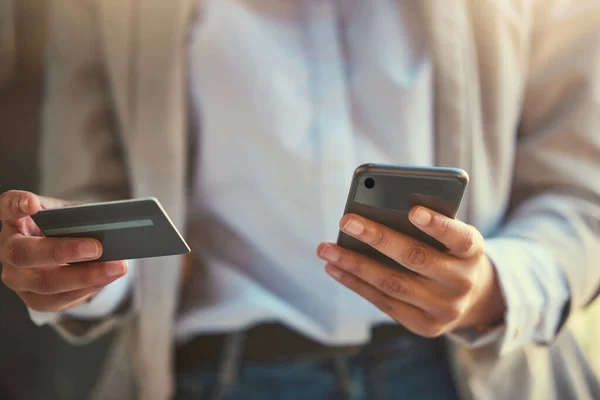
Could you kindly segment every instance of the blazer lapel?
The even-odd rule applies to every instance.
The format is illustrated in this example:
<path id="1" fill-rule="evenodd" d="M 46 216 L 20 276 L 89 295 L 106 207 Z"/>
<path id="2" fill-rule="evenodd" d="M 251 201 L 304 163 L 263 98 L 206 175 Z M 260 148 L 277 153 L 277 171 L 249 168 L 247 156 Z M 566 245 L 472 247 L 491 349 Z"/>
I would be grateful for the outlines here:
<path id="1" fill-rule="evenodd" d="M 470 139 L 471 133 L 471 118 L 468 114 L 471 88 L 475 71 L 469 71 L 472 65 L 472 47 L 469 26 L 468 7 L 465 0 L 451 0 L 441 5 L 437 0 L 425 0 L 421 3 L 424 22 L 428 28 L 431 49 L 434 58 L 435 82 L 434 96 L 435 100 L 434 106 L 435 148 L 435 161 L 438 166 L 459 167 L 471 173 Z M 463 199 L 459 216 L 462 220 L 469 220 L 469 204 L 471 191 Z"/>
<path id="2" fill-rule="evenodd" d="M 111 88 L 115 103 L 121 130 L 128 133 L 130 126 L 130 93 L 132 85 L 133 71 L 131 62 L 133 51 L 132 40 L 133 30 L 135 19 L 131 17 L 134 1 L 110 0 L 104 0 L 105 4 L 100 8 L 100 16 L 103 26 L 100 30 L 103 43 L 107 44 L 103 49 L 106 53 L 107 66 L 109 75 L 117 82 Z"/>
<path id="3" fill-rule="evenodd" d="M 155 197 L 159 199 L 177 227 L 183 231 L 185 221 L 187 133 L 186 62 L 187 58 L 186 35 L 189 20 L 193 15 L 192 10 L 193 0 L 138 0 L 129 20 L 134 24 L 130 32 L 125 32 L 127 24 L 122 24 L 121 32 L 107 32 L 113 42 L 119 41 L 120 34 L 132 41 L 115 46 L 113 57 L 130 57 L 130 63 L 119 63 L 114 72 L 122 77 L 122 87 L 118 95 L 124 109 L 128 114 L 125 139 L 134 197 Z M 172 387 L 169 378 L 172 372 L 172 328 L 178 296 L 181 263 L 179 259 L 169 258 L 141 260 L 137 271 L 140 288 L 136 302 L 144 304 L 138 318 L 137 347 L 135 363 L 144 384 L 141 388 L 141 398 L 166 398 Z"/>
<path id="4" fill-rule="evenodd" d="M 135 154 L 130 155 L 135 159 L 133 174 L 136 178 L 136 196 L 157 196 L 173 212 L 176 219 L 180 220 L 183 215 L 179 207 L 184 195 L 185 182 L 186 124 L 186 70 L 187 50 L 185 46 L 185 34 L 192 0 L 139 0 L 138 7 L 137 53 L 135 55 L 135 87 L 132 92 L 132 111 L 131 148 Z"/>

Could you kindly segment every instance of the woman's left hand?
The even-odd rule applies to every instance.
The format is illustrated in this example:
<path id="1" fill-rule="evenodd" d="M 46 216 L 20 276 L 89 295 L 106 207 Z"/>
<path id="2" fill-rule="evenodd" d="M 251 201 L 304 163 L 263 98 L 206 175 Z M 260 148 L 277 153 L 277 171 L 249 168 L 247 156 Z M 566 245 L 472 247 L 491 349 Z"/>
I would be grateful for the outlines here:
<path id="1" fill-rule="evenodd" d="M 330 243 L 322 243 L 317 250 L 318 256 L 327 262 L 325 269 L 337 281 L 360 295 L 411 331 L 424 337 L 436 337 L 460 327 L 495 324 L 502 319 L 506 308 L 494 267 L 484 252 L 484 239 L 477 229 L 462 222 L 447 217 L 419 205 L 411 210 L 409 217 L 414 225 L 446 246 L 449 251 L 441 252 L 415 239 L 357 215 L 351 214 L 345 215 L 340 222 L 340 230 L 364 242 L 404 266 L 407 270 L 389 267 L 362 255 Z"/>

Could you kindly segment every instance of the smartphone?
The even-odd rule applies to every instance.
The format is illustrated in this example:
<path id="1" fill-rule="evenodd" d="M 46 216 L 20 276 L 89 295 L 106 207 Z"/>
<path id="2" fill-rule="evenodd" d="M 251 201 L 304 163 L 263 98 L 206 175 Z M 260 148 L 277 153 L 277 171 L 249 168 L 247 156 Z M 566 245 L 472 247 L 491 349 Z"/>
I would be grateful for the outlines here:
<path id="1" fill-rule="evenodd" d="M 53 209 L 42 210 L 31 217 L 46 237 L 77 238 L 94 238 L 100 241 L 103 247 L 103 253 L 97 261 L 127 260 L 186 254 L 190 253 L 189 247 L 156 197 L 109 202 L 104 202 Z"/>
<path id="2" fill-rule="evenodd" d="M 381 224 L 401 233 L 417 239 L 440 251 L 448 250 L 443 244 L 415 227 L 408 219 L 409 210 L 418 205 L 426 207 L 451 218 L 455 218 L 469 181 L 468 175 L 463 169 L 436 167 L 418 167 L 372 164 L 358 166 L 354 173 L 346 205 L 344 214 L 354 213 Z M 368 245 L 340 231 L 337 242 L 341 247 L 355 251 L 384 264 L 395 267 L 403 267 Z"/>

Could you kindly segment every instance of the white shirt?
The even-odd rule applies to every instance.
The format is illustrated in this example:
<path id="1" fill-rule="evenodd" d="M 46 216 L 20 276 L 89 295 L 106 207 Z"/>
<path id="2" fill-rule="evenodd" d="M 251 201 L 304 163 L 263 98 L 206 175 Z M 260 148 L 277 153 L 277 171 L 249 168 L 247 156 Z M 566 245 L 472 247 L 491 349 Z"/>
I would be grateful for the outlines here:
<path id="1" fill-rule="evenodd" d="M 196 26 L 190 51 L 191 87 L 201 129 L 194 204 L 218 221 L 211 227 L 198 212 L 191 211 L 192 244 L 207 248 L 207 268 L 214 298 L 205 306 L 183 315 L 177 325 L 178 336 L 183 339 L 200 331 L 236 329 L 261 320 L 279 320 L 322 342 L 335 343 L 360 342 L 368 339 L 371 324 L 391 319 L 324 273 L 324 262 L 316 257 L 316 246 L 322 241 L 336 239 L 353 171 L 359 164 L 370 162 L 433 165 L 432 103 L 432 71 L 428 53 L 419 39 L 424 35 L 416 21 L 410 18 L 412 2 L 381 1 L 376 5 L 358 1 L 281 1 L 275 9 L 249 12 L 247 3 L 207 2 L 204 24 Z M 217 225 L 226 225 L 231 233 L 222 235 L 208 246 L 203 244 L 221 230 Z"/>
<path id="2" fill-rule="evenodd" d="M 205 271 L 196 287 L 202 302 L 189 296 L 176 324 L 176 340 L 182 342 L 202 332 L 226 332 L 267 321 L 278 321 L 326 344 L 360 343 L 368 340 L 371 325 L 392 320 L 366 301 L 331 279 L 324 271 L 324 263 L 315 256 L 319 241 L 335 241 L 354 167 L 367 162 L 432 166 L 434 152 L 432 63 L 423 30 L 416 17 L 416 1 L 379 0 L 371 3 L 358 0 L 287 0 L 259 2 L 205 0 L 202 21 L 195 26 L 189 53 L 191 101 L 198 117 L 198 164 L 190 207 L 190 246 L 205 259 Z M 501 341 L 503 350 L 552 336 L 560 318 L 560 310 L 536 329 L 537 316 L 544 308 L 530 288 L 546 288 L 557 298 L 566 300 L 569 294 L 557 268 L 546 276 L 507 270 L 499 274 L 509 308 L 506 316 L 509 327 L 513 318 L 531 328 L 526 335 L 507 335 Z M 91 318 L 104 317 L 119 304 L 136 272 L 133 267 L 127 277 L 112 284 L 90 303 L 69 311 L 69 315 Z M 475 344 L 481 337 L 465 332 L 453 338 Z M 511 310 L 510 304 L 518 304 L 518 310 Z M 502 330 L 487 339 L 500 337 Z"/>

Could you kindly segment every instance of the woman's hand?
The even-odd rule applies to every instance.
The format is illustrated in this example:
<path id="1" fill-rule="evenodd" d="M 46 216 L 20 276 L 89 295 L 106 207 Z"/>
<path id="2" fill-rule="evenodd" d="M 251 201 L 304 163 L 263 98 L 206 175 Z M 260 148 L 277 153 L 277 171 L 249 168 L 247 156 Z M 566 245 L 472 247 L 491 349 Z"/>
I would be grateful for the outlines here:
<path id="1" fill-rule="evenodd" d="M 102 244 L 94 239 L 58 238 L 46 238 L 30 216 L 43 209 L 64 207 L 72 204 L 66 201 L 38 196 L 30 192 L 18 191 L 9 191 L 0 195 L 0 264 L 2 264 L 2 280 L 6 286 L 15 291 L 27 306 L 32 310 L 46 312 L 59 312 L 83 303 L 93 296 L 105 286 L 126 274 L 127 270 L 127 261 L 103 262 L 93 262 L 102 255 Z M 68 265 L 71 263 L 84 261 L 88 263 L 76 265 Z"/>
<path id="2" fill-rule="evenodd" d="M 410 211 L 409 218 L 414 225 L 446 246 L 449 251 L 441 252 L 417 240 L 354 214 L 345 215 L 339 223 L 342 231 L 366 243 L 402 265 L 408 270 L 389 267 L 359 254 L 330 243 L 322 243 L 318 249 L 318 256 L 327 262 L 326 272 L 342 284 L 365 298 L 406 328 L 417 334 L 428 337 L 436 337 L 460 327 L 494 324 L 502 320 L 505 310 L 505 305 L 493 265 L 484 253 L 484 239 L 476 228 L 434 212 L 419 205 Z"/>

